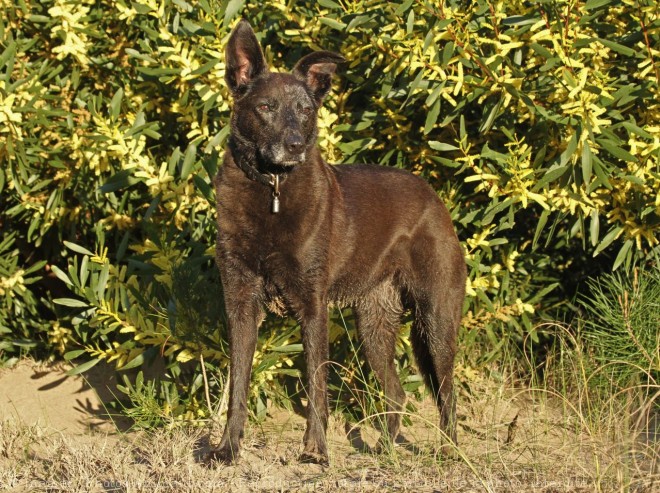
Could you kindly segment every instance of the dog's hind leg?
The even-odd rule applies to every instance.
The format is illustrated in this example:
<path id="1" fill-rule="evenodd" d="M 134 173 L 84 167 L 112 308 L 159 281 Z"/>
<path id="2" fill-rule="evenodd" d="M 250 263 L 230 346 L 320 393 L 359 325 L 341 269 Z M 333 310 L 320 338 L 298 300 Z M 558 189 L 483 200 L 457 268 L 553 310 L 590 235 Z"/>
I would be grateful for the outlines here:
<path id="1" fill-rule="evenodd" d="M 402 309 L 400 294 L 390 283 L 384 283 L 376 289 L 368 296 L 361 299 L 354 309 L 363 350 L 369 365 L 382 388 L 386 399 L 386 425 L 381 441 L 381 445 L 394 442 L 399 432 L 401 420 L 401 412 L 405 403 L 406 396 L 395 367 L 395 347 L 397 335 L 400 328 Z"/>

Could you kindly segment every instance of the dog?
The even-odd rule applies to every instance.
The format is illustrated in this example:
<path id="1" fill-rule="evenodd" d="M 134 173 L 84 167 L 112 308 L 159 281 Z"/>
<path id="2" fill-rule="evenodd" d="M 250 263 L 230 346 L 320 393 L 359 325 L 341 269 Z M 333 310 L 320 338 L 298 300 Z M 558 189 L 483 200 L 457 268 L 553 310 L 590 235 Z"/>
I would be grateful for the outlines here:
<path id="1" fill-rule="evenodd" d="M 440 425 L 447 438 L 442 447 L 447 452 L 456 443 L 455 404 L 452 381 L 457 335 L 465 293 L 466 267 L 463 253 L 446 207 L 426 181 L 404 170 L 372 165 L 328 165 L 317 147 L 317 112 L 329 90 L 338 65 L 345 61 L 342 56 L 325 50 L 308 54 L 298 61 L 291 73 L 270 73 L 258 41 L 248 21 L 242 19 L 232 31 L 226 49 L 226 82 L 233 97 L 231 130 L 222 165 L 216 177 L 218 235 L 215 253 L 224 293 L 230 354 L 230 385 L 227 423 L 219 447 L 210 451 L 208 461 L 231 463 L 239 457 L 239 449 L 247 414 L 247 398 L 258 330 L 268 307 L 283 307 L 300 322 L 306 367 L 307 417 L 300 461 L 327 464 L 327 364 L 329 360 L 328 304 L 353 307 L 364 354 L 386 397 L 387 418 L 382 440 L 393 440 L 398 436 L 405 394 L 395 369 L 395 341 L 404 311 L 410 310 L 414 317 L 411 340 L 418 367 L 435 398 L 440 414 Z"/>

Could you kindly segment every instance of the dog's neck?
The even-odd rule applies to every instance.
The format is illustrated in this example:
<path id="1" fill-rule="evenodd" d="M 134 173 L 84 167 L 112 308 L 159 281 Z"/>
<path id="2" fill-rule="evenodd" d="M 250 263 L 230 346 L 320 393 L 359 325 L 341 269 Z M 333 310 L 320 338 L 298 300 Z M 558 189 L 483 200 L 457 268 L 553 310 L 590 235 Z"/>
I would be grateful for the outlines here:
<path id="1" fill-rule="evenodd" d="M 247 149 L 239 144 L 230 136 L 228 144 L 233 160 L 239 169 L 243 171 L 247 178 L 267 186 L 271 189 L 272 201 L 271 211 L 278 214 L 280 205 L 279 197 L 280 193 L 280 185 L 286 178 L 293 169 L 293 167 L 286 167 L 264 162 L 258 158 L 257 154 L 251 149 Z"/>

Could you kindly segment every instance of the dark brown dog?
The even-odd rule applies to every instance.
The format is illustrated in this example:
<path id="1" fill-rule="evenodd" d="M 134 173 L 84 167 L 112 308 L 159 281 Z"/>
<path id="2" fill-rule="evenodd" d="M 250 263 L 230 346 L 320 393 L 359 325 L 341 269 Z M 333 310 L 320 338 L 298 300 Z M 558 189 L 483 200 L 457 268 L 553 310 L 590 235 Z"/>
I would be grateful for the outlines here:
<path id="1" fill-rule="evenodd" d="M 301 460 L 326 463 L 328 458 L 325 434 L 328 416 L 326 385 L 328 355 L 327 306 L 329 302 L 354 308 L 365 355 L 384 390 L 388 411 L 385 439 L 393 440 L 400 430 L 400 412 L 406 398 L 394 366 L 395 340 L 403 310 L 410 309 L 415 317 L 411 338 L 418 366 L 436 399 L 443 431 L 455 443 L 455 426 L 452 378 L 457 334 L 464 296 L 466 271 L 463 255 L 447 210 L 426 182 L 407 172 L 385 167 L 362 165 L 331 166 L 324 162 L 317 147 L 316 113 L 331 85 L 331 78 L 343 57 L 329 52 L 316 52 L 301 58 L 291 74 L 270 73 L 254 33 L 247 21 L 241 21 L 232 33 L 226 51 L 226 81 L 234 97 L 231 134 L 222 167 L 216 179 L 218 223 L 217 261 L 221 274 L 228 320 L 231 369 L 228 421 L 219 448 L 212 451 L 209 459 L 230 462 L 237 458 L 247 412 L 246 403 L 258 329 L 268 305 L 284 307 L 300 321 L 307 372 L 307 426 Z"/>

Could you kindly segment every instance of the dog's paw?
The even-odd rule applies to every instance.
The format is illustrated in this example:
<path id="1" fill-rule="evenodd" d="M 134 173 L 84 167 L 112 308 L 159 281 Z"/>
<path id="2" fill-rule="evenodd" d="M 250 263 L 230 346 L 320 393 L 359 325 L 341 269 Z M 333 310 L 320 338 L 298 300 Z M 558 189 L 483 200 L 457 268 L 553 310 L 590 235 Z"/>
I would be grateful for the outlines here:
<path id="1" fill-rule="evenodd" d="M 324 466 L 329 466 L 329 459 L 327 454 L 309 451 L 303 451 L 303 452 L 298 459 L 300 463 L 312 464 L 316 464 Z"/>
<path id="2" fill-rule="evenodd" d="M 325 466 L 329 465 L 328 453 L 325 443 L 320 443 L 310 440 L 305 442 L 303 453 L 299 457 L 299 462 L 304 463 L 318 464 Z"/>
<path id="3" fill-rule="evenodd" d="M 238 451 L 234 451 L 230 448 L 226 447 L 220 447 L 222 448 L 213 449 L 209 451 L 205 458 L 204 463 L 207 467 L 214 467 L 219 464 L 228 465 L 234 464 L 238 459 Z"/>

